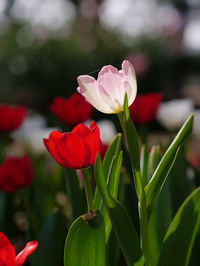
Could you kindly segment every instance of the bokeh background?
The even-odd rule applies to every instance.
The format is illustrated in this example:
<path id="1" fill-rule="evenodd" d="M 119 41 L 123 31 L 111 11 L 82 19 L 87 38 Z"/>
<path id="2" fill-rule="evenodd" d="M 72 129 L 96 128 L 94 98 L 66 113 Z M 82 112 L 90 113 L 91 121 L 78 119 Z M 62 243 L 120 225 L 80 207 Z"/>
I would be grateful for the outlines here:
<path id="1" fill-rule="evenodd" d="M 67 0 L 0 0 L 0 96 L 1 102 L 23 104 L 43 114 L 50 116 L 48 106 L 56 96 L 68 97 L 71 93 L 76 91 L 77 85 L 77 76 L 83 74 L 89 74 L 95 77 L 103 65 L 112 64 L 120 69 L 122 61 L 126 58 L 132 62 L 136 70 L 138 82 L 138 92 L 142 93 L 159 91 L 163 93 L 163 100 L 169 100 L 173 98 L 182 98 L 187 97 L 192 98 L 196 106 L 200 106 L 200 2 L 196 0 L 108 0 L 101 1 L 89 0 L 71 1 Z"/>
<path id="2" fill-rule="evenodd" d="M 72 173 L 65 172 L 50 156 L 46 159 L 47 153 L 42 142 L 43 138 L 48 136 L 51 131 L 57 129 L 68 130 L 48 108 L 57 95 L 67 98 L 77 90 L 77 76 L 87 74 L 96 78 L 102 66 L 110 64 L 120 69 L 123 60 L 128 59 L 134 66 L 137 78 L 138 88 L 138 94 L 146 94 L 152 92 L 161 93 L 162 103 L 177 99 L 184 102 L 175 101 L 170 108 L 161 108 L 160 119 L 136 125 L 141 141 L 146 142 L 150 152 L 152 144 L 163 144 L 165 148 L 191 112 L 196 112 L 195 125 L 195 133 L 186 146 L 180 153 L 169 177 L 169 184 L 172 196 L 172 209 L 168 198 L 163 200 L 164 208 L 159 209 L 159 215 L 165 217 L 168 209 L 174 214 L 180 205 L 193 189 L 200 185 L 200 0 L 73 0 L 0 0 L 0 103 L 8 103 L 12 105 L 24 105 L 28 109 L 26 122 L 22 126 L 21 131 L 16 132 L 6 151 L 6 155 L 20 154 L 28 150 L 31 156 L 35 172 L 34 185 L 22 195 L 14 196 L 0 192 L 0 203 L 5 204 L 6 208 L 0 207 L 0 211 L 7 213 L 0 216 L 6 219 L 0 219 L 0 230 L 11 238 L 15 235 L 22 237 L 26 240 L 39 239 L 40 249 L 30 266 L 41 265 L 62 265 L 63 257 L 63 248 L 66 235 L 66 223 L 70 224 L 73 219 L 68 198 L 70 194 L 68 189 Z M 121 130 L 117 119 L 114 115 L 108 116 L 93 109 L 92 118 L 98 122 L 102 119 L 112 119 L 115 124 L 114 133 L 108 133 L 114 129 L 112 125 L 101 126 L 102 137 L 106 135 L 106 144 L 110 144 L 111 140 L 116 133 Z M 138 217 L 136 196 L 132 194 L 129 184 L 125 179 L 125 195 L 124 203 L 134 221 Z M 198 237 L 191 265 L 199 265 L 199 235 Z M 20 200 L 24 195 L 31 208 L 29 212 L 23 210 L 28 207 Z M 16 143 L 18 139 L 26 144 L 34 147 L 34 151 Z M 32 221 L 28 221 L 29 216 L 35 218 L 37 230 L 33 230 Z M 166 223 L 166 229 L 172 218 L 171 212 Z M 124 164 L 131 176 L 131 166 Z M 18 245 L 17 250 L 21 250 L 25 241 Z M 149 106 L 144 104 L 142 99 L 143 107 L 148 111 Z M 125 153 L 124 162 L 129 161 Z M 138 118 L 142 108 L 138 108 Z M 7 207 L 7 198 L 11 207 Z M 15 220 L 7 217 L 17 217 Z M 136 226 L 139 232 L 139 222 Z M 14 239 L 14 244 L 19 240 Z"/>

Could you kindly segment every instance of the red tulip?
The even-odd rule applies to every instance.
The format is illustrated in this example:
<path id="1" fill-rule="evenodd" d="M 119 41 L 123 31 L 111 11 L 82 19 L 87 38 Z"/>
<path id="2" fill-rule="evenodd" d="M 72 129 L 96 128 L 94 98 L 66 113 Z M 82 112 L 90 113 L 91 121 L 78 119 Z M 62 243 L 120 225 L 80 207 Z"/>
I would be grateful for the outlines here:
<path id="1" fill-rule="evenodd" d="M 77 125 L 72 131 L 73 132 L 62 133 L 58 131 L 54 131 L 49 135 L 49 139 L 43 139 L 46 147 L 49 152 L 55 160 L 63 166 L 67 168 L 71 168 L 76 169 L 85 168 L 94 164 L 96 160 L 97 153 L 100 153 L 101 149 L 100 131 L 98 127 L 94 121 L 90 123 L 90 128 L 82 124 Z"/>
<path id="2" fill-rule="evenodd" d="M 87 102 L 85 100 L 83 96 L 77 93 L 71 95 L 68 99 L 66 99 L 62 97 L 56 97 L 53 102 L 49 107 L 52 112 L 65 124 L 69 126 L 74 126 L 87 120 L 91 117 L 91 115 L 93 107 Z"/>
<path id="3" fill-rule="evenodd" d="M 3 163 L 0 167 L 0 189 L 8 193 L 9 193 L 13 192 L 20 188 L 29 186 L 32 184 L 33 180 L 33 171 L 31 162 L 28 156 L 26 155 L 21 158 L 13 157 L 7 157 Z"/>
<path id="4" fill-rule="evenodd" d="M 0 266 L 20 266 L 24 263 L 28 256 L 34 252 L 38 245 L 38 243 L 35 239 L 35 241 L 28 242 L 24 249 L 16 256 L 16 252 L 14 247 L 10 242 L 8 238 L 1 232 L 0 233 Z"/>
<path id="5" fill-rule="evenodd" d="M 133 103 L 129 108 L 130 112 L 130 115 L 133 121 L 134 122 L 140 124 L 148 123 L 149 122 L 154 120 L 156 116 L 158 108 L 162 98 L 162 95 L 159 93 L 147 93 L 149 94 L 142 95 L 138 95 Z"/>
<path id="6" fill-rule="evenodd" d="M 9 132 L 14 130 L 20 127 L 26 114 L 26 108 L 23 106 L 18 106 L 14 107 L 7 104 L 1 104 L 0 107 L 0 131 L 3 132 Z"/>

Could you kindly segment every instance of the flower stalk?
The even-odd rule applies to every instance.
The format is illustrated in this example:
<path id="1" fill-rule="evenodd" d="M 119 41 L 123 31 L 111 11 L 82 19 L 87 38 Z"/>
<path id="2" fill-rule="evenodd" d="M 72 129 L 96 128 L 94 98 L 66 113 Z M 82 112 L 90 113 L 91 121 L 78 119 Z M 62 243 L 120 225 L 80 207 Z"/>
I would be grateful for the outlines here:
<path id="1" fill-rule="evenodd" d="M 82 171 L 83 176 L 84 184 L 86 195 L 88 208 L 88 212 L 92 211 L 93 209 L 94 211 L 93 202 L 93 194 L 91 184 L 91 179 L 90 175 L 89 170 L 88 168 L 83 168 Z"/>
<path id="2" fill-rule="evenodd" d="M 121 111 L 117 114 L 125 137 L 125 142 L 127 142 L 133 171 L 134 177 L 134 181 L 138 198 L 138 204 L 140 219 L 141 242 L 141 245 L 145 260 L 147 266 L 149 265 L 149 250 L 148 229 L 148 219 L 146 201 L 146 197 L 144 187 L 142 182 L 142 178 L 139 164 L 139 152 L 136 150 L 131 150 L 129 138 L 131 135 L 131 144 L 134 137 L 137 142 L 137 134 L 135 130 L 134 126 L 131 121 L 131 127 L 133 132 L 130 132 L 130 127 L 126 126 L 126 122 L 130 122 L 130 116 L 128 110 L 127 99 L 127 95 L 125 98 L 125 113 L 126 111 L 125 118 L 122 113 Z"/>

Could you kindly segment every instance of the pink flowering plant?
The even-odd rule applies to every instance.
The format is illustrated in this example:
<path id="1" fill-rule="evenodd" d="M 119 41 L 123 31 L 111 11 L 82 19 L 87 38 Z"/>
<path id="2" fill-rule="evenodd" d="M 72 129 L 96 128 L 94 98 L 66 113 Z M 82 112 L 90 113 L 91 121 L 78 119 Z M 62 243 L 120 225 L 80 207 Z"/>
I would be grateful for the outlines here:
<path id="1" fill-rule="evenodd" d="M 30 259 L 31 266 L 104 266 L 158 266 L 189 265 L 192 254 L 196 254 L 193 247 L 199 233 L 200 219 L 200 190 L 197 182 L 185 184 L 188 164 L 185 157 L 185 142 L 191 134 L 194 114 L 190 115 L 178 132 L 174 139 L 164 146 L 156 145 L 149 148 L 146 143 L 142 142 L 133 122 L 138 120 L 132 116 L 137 115 L 133 104 L 137 93 L 137 83 L 134 69 L 131 63 L 125 59 L 120 70 L 110 65 L 102 67 L 96 79 L 88 75 L 82 75 L 78 77 L 78 91 L 81 95 L 82 106 L 79 100 L 77 110 L 70 118 L 64 117 L 71 114 L 63 106 L 72 106 L 71 101 L 60 99 L 54 106 L 55 113 L 62 117 L 62 121 L 70 121 L 70 126 L 74 126 L 72 130 L 68 132 L 52 131 L 48 137 L 43 138 L 44 146 L 49 157 L 36 155 L 30 152 L 33 165 L 34 177 L 31 171 L 31 182 L 27 182 L 26 175 L 21 186 L 19 182 L 20 178 L 16 173 L 2 165 L 2 173 L 0 177 L 0 219 L 0 230 L 0 266 L 22 265 L 28 256 L 34 251 Z M 106 151 L 103 148 L 98 122 L 92 121 L 87 125 L 82 123 L 85 119 L 85 115 L 79 117 L 85 105 L 91 111 L 93 107 L 105 114 L 116 114 L 121 126 L 121 133 L 116 134 Z M 38 241 L 29 242 L 25 248 L 16 256 L 15 249 L 6 236 L 10 237 L 16 229 L 11 220 L 19 210 L 27 214 L 27 220 L 26 239 Z M 17 182 L 16 190 L 8 190 L 5 184 L 10 185 L 11 179 Z M 152 105 L 144 104 L 143 108 L 151 110 Z M 16 207 L 13 203 L 14 197 L 20 202 Z M 146 109 L 143 113 L 150 120 Z M 72 101 L 74 109 L 77 101 Z M 61 110 L 60 101 L 64 103 Z"/>
<path id="2" fill-rule="evenodd" d="M 91 104 L 100 111 L 104 113 L 117 113 L 122 128 L 124 144 L 125 148 L 128 152 L 132 168 L 132 182 L 134 185 L 133 193 L 136 192 L 138 209 L 138 218 L 140 227 L 139 234 L 135 227 L 134 222 L 123 206 L 123 201 L 120 201 L 120 194 L 121 186 L 123 154 L 122 150 L 122 135 L 118 134 L 113 141 L 102 162 L 100 154 L 97 154 L 96 162 L 94 166 L 94 174 L 97 187 L 92 195 L 90 192 L 88 213 L 79 217 L 72 225 L 70 229 L 65 243 L 64 260 L 65 266 L 78 265 L 107 265 L 108 250 L 111 233 L 113 231 L 125 259 L 127 265 L 187 265 L 190 257 L 194 239 L 197 234 L 200 220 L 200 211 L 199 204 L 200 190 L 197 188 L 183 203 L 172 220 L 165 232 L 164 236 L 161 240 L 157 229 L 157 223 L 156 218 L 159 214 L 157 210 L 160 194 L 179 151 L 181 146 L 192 132 L 193 114 L 188 118 L 164 154 L 162 155 L 161 150 L 157 148 L 152 150 L 150 154 L 146 153 L 144 146 L 142 154 L 137 132 L 129 114 L 129 108 L 136 96 L 137 85 L 134 70 L 129 61 L 122 62 L 122 70 L 119 71 L 112 66 L 103 67 L 98 76 L 97 80 L 87 75 L 78 77 L 79 86 L 78 90 L 86 99 Z M 151 160 L 149 171 L 145 171 L 149 160 Z M 189 216 L 189 221 L 184 218 Z M 178 251 L 182 250 L 181 255 Z"/>

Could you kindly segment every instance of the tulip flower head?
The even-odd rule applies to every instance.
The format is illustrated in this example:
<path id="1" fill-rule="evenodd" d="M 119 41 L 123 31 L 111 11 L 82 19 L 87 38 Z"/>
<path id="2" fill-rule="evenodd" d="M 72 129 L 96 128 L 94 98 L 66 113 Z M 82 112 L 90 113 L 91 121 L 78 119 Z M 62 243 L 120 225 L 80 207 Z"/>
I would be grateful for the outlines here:
<path id="1" fill-rule="evenodd" d="M 75 126 L 80 123 L 84 122 L 90 118 L 91 116 L 92 111 L 93 107 L 86 101 L 85 100 L 83 96 L 77 93 L 73 93 L 68 99 L 66 99 L 62 97 L 56 97 L 50 106 L 50 110 L 65 124 L 69 126 Z"/>
<path id="2" fill-rule="evenodd" d="M 28 242 L 24 249 L 16 256 L 16 252 L 14 247 L 10 242 L 8 238 L 1 232 L 0 233 L 0 266 L 20 266 L 24 263 L 28 256 L 34 252 L 38 245 L 38 243 L 35 239 L 35 241 Z"/>
<path id="3" fill-rule="evenodd" d="M 156 117 L 156 116 L 162 97 L 163 96 L 159 93 L 150 93 L 142 95 L 137 95 L 136 99 L 135 100 L 129 108 L 130 112 L 130 115 L 134 123 L 143 124 L 153 121 Z"/>
<path id="4" fill-rule="evenodd" d="M 56 161 L 63 166 L 67 168 L 78 169 L 88 167 L 95 164 L 97 153 L 101 153 L 101 147 L 100 132 L 98 127 L 94 121 L 90 123 L 90 128 L 82 124 L 77 125 L 71 132 L 63 133 L 56 131 L 51 132 L 48 139 L 44 138 L 44 144 L 49 152 Z"/>
<path id="5" fill-rule="evenodd" d="M 0 165 L 0 190 L 3 190 L 4 192 L 11 193 L 23 187 L 26 187 L 31 185 L 33 181 L 33 170 L 31 162 L 28 156 L 26 155 L 20 158 L 16 157 L 11 157 L 11 156 L 6 158 L 2 165 Z"/>
<path id="6" fill-rule="evenodd" d="M 23 106 L 18 106 L 14 107 L 7 104 L 1 104 L 0 107 L 0 132 L 10 132 L 15 130 L 20 127 L 26 114 L 26 108 Z"/>
<path id="7" fill-rule="evenodd" d="M 118 71 L 116 68 L 110 65 L 103 67 L 99 73 L 96 81 L 93 77 L 87 75 L 83 75 L 78 77 L 78 82 L 79 86 L 77 90 L 84 96 L 87 101 L 91 104 L 98 110 L 104 113 L 115 113 L 122 112 L 123 110 L 125 94 L 127 93 L 128 99 L 128 105 L 130 106 L 136 97 L 137 87 L 135 72 L 132 65 L 129 61 L 125 60 L 122 64 L 122 69 Z"/>

